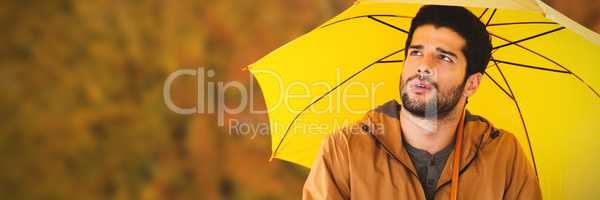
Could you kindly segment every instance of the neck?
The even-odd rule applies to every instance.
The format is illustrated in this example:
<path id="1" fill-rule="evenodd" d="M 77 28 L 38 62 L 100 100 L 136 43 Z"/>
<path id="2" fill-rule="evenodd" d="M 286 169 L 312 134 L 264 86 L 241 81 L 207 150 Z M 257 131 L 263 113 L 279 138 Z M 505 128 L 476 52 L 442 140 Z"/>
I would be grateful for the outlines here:
<path id="1" fill-rule="evenodd" d="M 433 119 L 417 117 L 413 115 L 405 109 L 401 109 L 400 114 L 400 120 L 403 138 L 405 142 L 416 148 L 426 151 L 432 155 L 438 152 L 447 146 L 452 143 L 465 104 L 463 99 L 459 102 L 454 110 L 442 119 Z"/>

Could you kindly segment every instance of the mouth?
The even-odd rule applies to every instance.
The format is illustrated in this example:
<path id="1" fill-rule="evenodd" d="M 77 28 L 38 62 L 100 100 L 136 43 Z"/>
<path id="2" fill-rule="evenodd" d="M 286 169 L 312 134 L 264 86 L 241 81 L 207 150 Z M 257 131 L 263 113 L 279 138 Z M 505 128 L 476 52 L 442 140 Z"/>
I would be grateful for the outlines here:
<path id="1" fill-rule="evenodd" d="M 433 90 L 433 86 L 432 84 L 422 80 L 415 80 L 410 86 L 413 91 L 414 92 L 418 94 L 423 94 Z"/>

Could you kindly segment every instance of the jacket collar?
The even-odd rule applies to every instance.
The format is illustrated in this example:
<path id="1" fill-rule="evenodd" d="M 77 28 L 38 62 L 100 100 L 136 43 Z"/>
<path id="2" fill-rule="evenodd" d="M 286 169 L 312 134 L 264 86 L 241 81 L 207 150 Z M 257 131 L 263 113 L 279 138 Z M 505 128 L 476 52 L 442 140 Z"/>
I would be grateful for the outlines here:
<path id="1" fill-rule="evenodd" d="M 414 166 L 403 144 L 402 137 L 402 133 L 399 119 L 401 106 L 396 100 L 392 100 L 374 109 L 368 113 L 366 119 L 361 122 L 368 127 L 363 127 L 376 141 L 390 156 L 397 160 L 416 176 L 417 174 Z M 474 158 L 487 137 L 485 137 L 492 129 L 491 124 L 481 117 L 473 115 L 466 111 L 465 116 L 465 122 L 463 138 L 463 145 L 461 155 L 460 171 L 462 172 Z M 454 151 L 452 151 L 446 163 L 438 182 L 438 187 L 449 181 L 451 177 Z"/>

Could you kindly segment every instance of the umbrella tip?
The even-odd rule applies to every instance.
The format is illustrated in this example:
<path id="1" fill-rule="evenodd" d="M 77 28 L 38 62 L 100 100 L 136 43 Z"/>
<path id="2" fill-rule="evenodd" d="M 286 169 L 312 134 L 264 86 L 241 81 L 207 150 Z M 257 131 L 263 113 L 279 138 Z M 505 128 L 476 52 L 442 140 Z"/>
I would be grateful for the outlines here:
<path id="1" fill-rule="evenodd" d="M 248 67 L 246 66 L 242 68 L 241 71 L 247 71 L 248 69 Z"/>
<path id="2" fill-rule="evenodd" d="M 270 161 L 271 163 L 274 158 L 273 154 L 272 154 L 269 159 L 269 163 Z"/>

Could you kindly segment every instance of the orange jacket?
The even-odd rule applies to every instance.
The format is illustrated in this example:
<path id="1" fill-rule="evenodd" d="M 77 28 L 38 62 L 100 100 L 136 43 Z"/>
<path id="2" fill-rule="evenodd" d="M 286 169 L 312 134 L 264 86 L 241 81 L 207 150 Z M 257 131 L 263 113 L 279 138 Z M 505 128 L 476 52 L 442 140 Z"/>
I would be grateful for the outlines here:
<path id="1" fill-rule="evenodd" d="M 402 143 L 399 113 L 401 106 L 395 101 L 391 101 L 369 112 L 362 120 L 327 137 L 324 141 L 303 188 L 303 199 L 398 199 L 425 200 L 425 195 L 414 166 Z M 524 153 L 520 145 L 514 136 L 506 131 L 494 128 L 488 121 L 479 116 L 471 115 L 466 112 L 459 179 L 458 199 L 490 200 L 507 199 L 541 199 L 541 193 L 538 181 L 533 168 Z M 435 199 L 449 199 L 450 195 L 453 151 L 449 156 L 438 182 L 435 194 Z"/>

